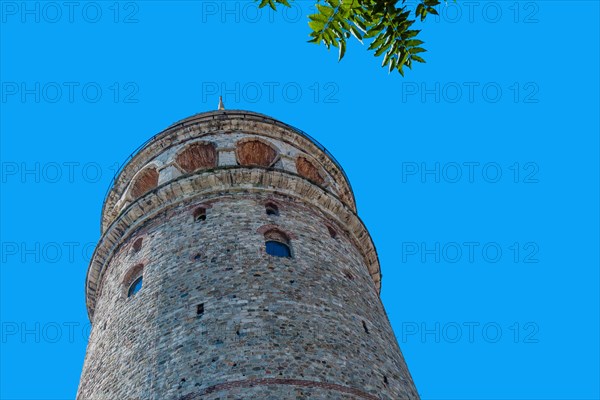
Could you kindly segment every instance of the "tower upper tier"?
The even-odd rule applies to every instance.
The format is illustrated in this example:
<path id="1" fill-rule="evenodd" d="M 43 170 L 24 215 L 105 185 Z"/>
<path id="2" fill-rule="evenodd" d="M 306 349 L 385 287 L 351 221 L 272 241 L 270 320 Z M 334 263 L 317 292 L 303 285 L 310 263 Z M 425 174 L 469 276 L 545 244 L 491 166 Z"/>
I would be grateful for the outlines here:
<path id="1" fill-rule="evenodd" d="M 336 197 L 356 213 L 354 196 L 350 183 L 342 167 L 326 148 L 305 132 L 263 114 L 239 110 L 218 110 L 194 115 L 174 123 L 142 144 L 126 162 L 116 176 L 108 192 L 103 205 L 101 227 L 102 234 L 127 206 L 146 193 L 182 175 L 204 170 L 242 166 L 260 166 L 296 174 L 308 179 Z M 266 146 L 243 144 L 251 141 L 251 135 Z"/>

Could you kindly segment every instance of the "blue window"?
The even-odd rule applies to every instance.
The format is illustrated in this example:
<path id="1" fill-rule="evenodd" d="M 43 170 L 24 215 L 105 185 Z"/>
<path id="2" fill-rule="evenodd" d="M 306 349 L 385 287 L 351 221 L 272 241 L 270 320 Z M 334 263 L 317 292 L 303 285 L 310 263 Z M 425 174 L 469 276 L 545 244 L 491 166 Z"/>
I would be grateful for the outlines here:
<path id="1" fill-rule="evenodd" d="M 291 257 L 290 249 L 288 245 L 283 243 L 270 240 L 272 241 L 266 241 L 266 252 L 271 255 L 279 257 Z"/>
<path id="2" fill-rule="evenodd" d="M 130 297 L 134 295 L 142 288 L 142 285 L 143 277 L 141 276 L 135 280 L 130 286 L 128 292 L 128 297 Z"/>

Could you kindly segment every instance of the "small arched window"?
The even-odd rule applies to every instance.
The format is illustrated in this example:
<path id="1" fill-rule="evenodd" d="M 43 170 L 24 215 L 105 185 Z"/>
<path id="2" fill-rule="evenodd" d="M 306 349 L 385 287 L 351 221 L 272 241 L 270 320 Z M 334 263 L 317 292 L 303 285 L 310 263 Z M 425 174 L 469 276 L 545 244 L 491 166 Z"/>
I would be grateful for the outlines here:
<path id="1" fill-rule="evenodd" d="M 290 258 L 292 257 L 289 238 L 282 232 L 278 230 L 274 229 L 265 233 L 265 245 L 266 253 L 273 256 L 280 257 L 285 257 Z"/>
<path id="2" fill-rule="evenodd" d="M 139 276 L 138 278 L 133 281 L 129 287 L 127 296 L 130 297 L 134 296 L 135 294 L 141 290 L 143 281 L 143 277 Z"/>
<path id="3" fill-rule="evenodd" d="M 202 207 L 199 207 L 195 209 L 194 212 L 193 217 L 194 215 L 194 221 L 197 222 L 205 221 L 206 219 L 206 208 Z"/>
<path id="4" fill-rule="evenodd" d="M 336 233 L 335 229 L 328 225 L 326 225 L 328 230 L 329 235 L 333 238 L 335 239 L 337 236 L 337 231 Z"/>
<path id="5" fill-rule="evenodd" d="M 137 238 L 133 243 L 132 248 L 134 253 L 135 253 L 139 252 L 142 246 L 143 240 L 143 238 Z"/>
<path id="6" fill-rule="evenodd" d="M 278 216 L 279 214 L 279 210 L 276 204 L 270 202 L 265 205 L 265 210 L 267 215 L 274 216 Z"/>
<path id="7" fill-rule="evenodd" d="M 127 297 L 131 297 L 141 290 L 142 286 L 143 278 L 143 274 L 144 264 L 138 264 L 129 269 L 123 280 L 124 293 Z"/>

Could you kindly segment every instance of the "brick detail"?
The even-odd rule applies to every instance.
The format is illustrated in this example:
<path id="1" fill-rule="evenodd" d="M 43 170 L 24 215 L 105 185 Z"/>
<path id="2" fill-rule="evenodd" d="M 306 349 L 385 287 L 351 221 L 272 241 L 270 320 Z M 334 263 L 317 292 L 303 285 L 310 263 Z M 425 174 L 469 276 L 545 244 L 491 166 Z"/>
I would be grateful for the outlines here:
<path id="1" fill-rule="evenodd" d="M 198 400 L 204 395 L 235 388 L 250 388 L 260 386 L 287 385 L 301 387 L 326 389 L 342 393 L 351 394 L 369 400 L 379 400 L 379 397 L 375 396 L 354 388 L 332 383 L 295 379 L 269 378 L 262 379 L 253 379 L 225 382 L 208 387 L 198 392 L 187 394 L 178 400 Z"/>

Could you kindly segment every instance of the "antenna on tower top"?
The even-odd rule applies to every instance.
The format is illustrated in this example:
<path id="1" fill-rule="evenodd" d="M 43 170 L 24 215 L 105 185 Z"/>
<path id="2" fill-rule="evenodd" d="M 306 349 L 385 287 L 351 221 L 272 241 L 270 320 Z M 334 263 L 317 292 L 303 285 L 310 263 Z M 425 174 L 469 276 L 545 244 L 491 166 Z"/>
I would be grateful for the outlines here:
<path id="1" fill-rule="evenodd" d="M 224 110 L 225 108 L 222 98 L 222 96 L 219 96 L 219 99 L 218 110 Z"/>

